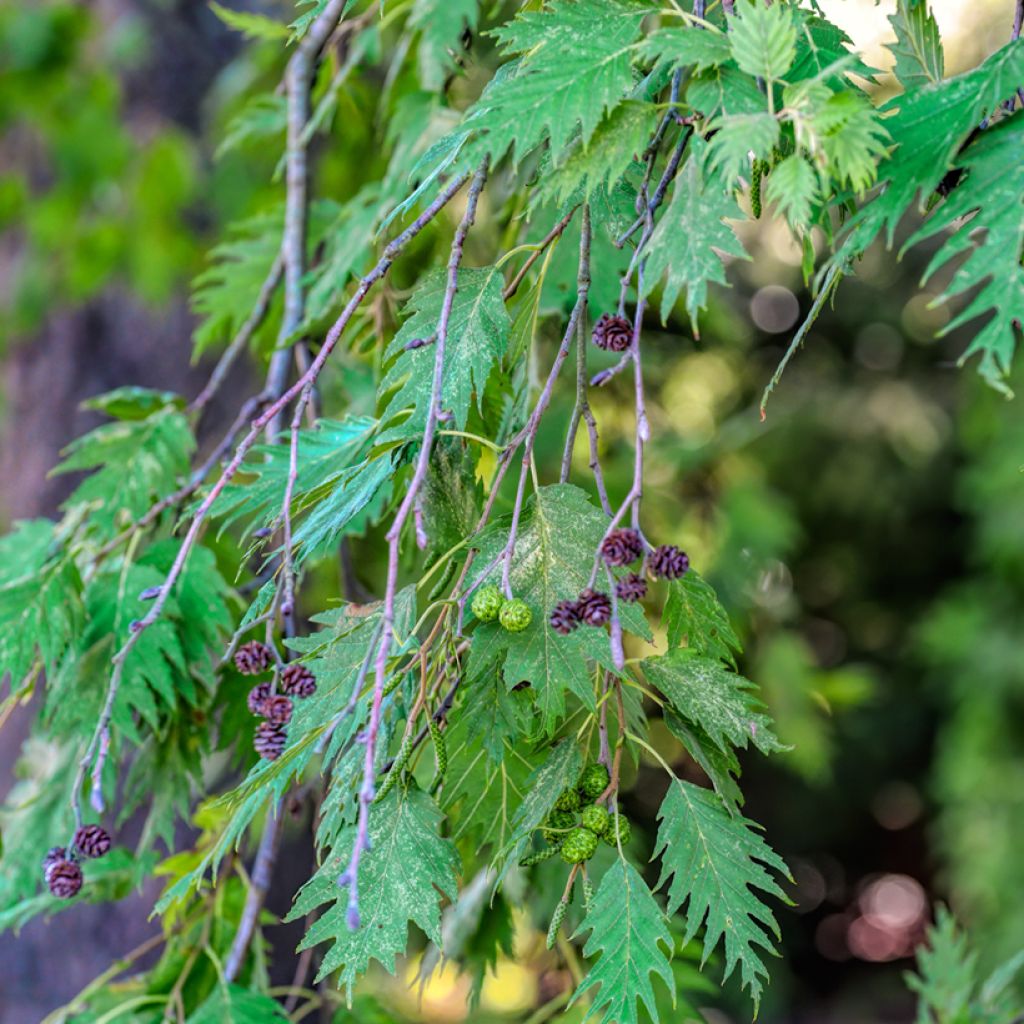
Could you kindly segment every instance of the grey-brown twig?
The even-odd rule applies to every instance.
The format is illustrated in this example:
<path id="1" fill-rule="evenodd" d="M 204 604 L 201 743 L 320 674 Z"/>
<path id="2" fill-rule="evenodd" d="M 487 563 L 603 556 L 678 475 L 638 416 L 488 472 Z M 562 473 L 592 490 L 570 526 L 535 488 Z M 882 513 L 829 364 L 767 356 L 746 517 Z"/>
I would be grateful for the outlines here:
<path id="1" fill-rule="evenodd" d="M 348 863 L 337 884 L 350 888 L 346 918 L 349 927 L 354 930 L 359 927 L 358 873 L 362 855 L 369 847 L 369 810 L 375 796 L 375 762 L 384 692 L 387 680 L 387 665 L 393 637 L 401 536 L 426 476 L 441 411 L 448 327 L 455 296 L 466 237 L 475 218 L 478 199 L 486 180 L 487 164 L 486 158 L 475 175 L 468 196 L 466 210 L 453 238 L 447 273 L 447 282 L 437 329 L 429 409 L 412 478 L 386 537 L 388 544 L 388 566 L 381 622 L 381 632 L 374 663 L 375 674 L 369 721 L 363 739 L 365 746 L 363 777 L 358 796 L 359 807 L 356 837 Z"/>

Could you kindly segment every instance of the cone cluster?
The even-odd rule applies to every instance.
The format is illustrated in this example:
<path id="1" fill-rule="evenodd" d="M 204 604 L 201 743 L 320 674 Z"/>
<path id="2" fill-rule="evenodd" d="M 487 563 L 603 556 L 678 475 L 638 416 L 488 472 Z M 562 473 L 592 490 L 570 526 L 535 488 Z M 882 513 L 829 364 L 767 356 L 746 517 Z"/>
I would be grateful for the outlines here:
<path id="1" fill-rule="evenodd" d="M 303 699 L 315 694 L 317 687 L 315 676 L 307 666 L 299 663 L 291 663 L 282 667 L 276 689 L 272 681 L 260 681 L 247 694 L 247 706 L 252 714 L 264 720 L 258 724 L 254 738 L 254 749 L 261 758 L 272 761 L 280 757 L 287 744 L 287 727 L 294 714 L 294 698 Z M 266 670 L 276 661 L 269 646 L 253 640 L 239 649 L 235 656 L 235 664 L 241 673 L 251 675 Z"/>
<path id="2" fill-rule="evenodd" d="M 593 856 L 602 840 L 613 846 L 627 842 L 631 831 L 629 823 L 621 814 L 611 814 L 607 808 L 596 803 L 608 788 L 610 780 L 608 769 L 602 763 L 592 763 L 583 770 L 574 786 L 562 791 L 556 799 L 541 828 L 541 835 L 549 846 L 536 854 L 530 855 L 521 862 L 525 866 L 540 862 L 557 851 L 566 863 L 577 864 L 585 862 Z"/>
<path id="3" fill-rule="evenodd" d="M 112 844 L 111 836 L 104 828 L 95 824 L 85 824 L 76 829 L 70 849 L 59 846 L 50 848 L 43 859 L 42 866 L 44 880 L 51 894 L 58 899 L 71 899 L 81 890 L 84 880 L 80 859 L 92 859 L 101 857 L 108 853 Z"/>

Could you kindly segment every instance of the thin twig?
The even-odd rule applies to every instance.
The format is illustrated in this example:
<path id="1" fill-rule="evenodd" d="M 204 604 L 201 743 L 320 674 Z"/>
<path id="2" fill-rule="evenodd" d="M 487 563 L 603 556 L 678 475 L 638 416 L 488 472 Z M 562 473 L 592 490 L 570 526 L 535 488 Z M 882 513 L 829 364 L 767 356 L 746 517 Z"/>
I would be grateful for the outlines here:
<path id="1" fill-rule="evenodd" d="M 246 901 L 232 945 L 225 961 L 224 974 L 228 982 L 234 981 L 241 970 L 267 894 L 269 890 L 285 817 L 283 797 L 268 810 L 269 818 L 263 832 L 250 876 L 250 881 Z"/>
<path id="2" fill-rule="evenodd" d="M 308 177 L 306 127 L 310 119 L 310 90 L 316 58 L 333 33 L 347 6 L 347 0 L 328 0 L 327 5 L 314 21 L 299 43 L 286 68 L 285 82 L 288 99 L 286 166 L 286 197 L 282 252 L 284 276 L 284 308 L 278 336 L 278 348 L 271 357 L 266 386 L 274 399 L 285 390 L 292 357 L 289 341 L 302 324 L 304 317 L 304 294 L 305 258 L 308 212 Z M 274 438 L 279 433 L 282 409 L 271 417 L 267 425 L 268 438 Z"/>
<path id="3" fill-rule="evenodd" d="M 507 598 L 512 598 L 510 575 L 524 499 L 526 479 L 530 468 L 536 437 L 540 422 L 550 401 L 555 382 L 577 335 L 578 324 L 585 315 L 590 279 L 589 269 L 591 238 L 589 218 L 585 213 L 581 230 L 577 298 L 561 343 L 544 386 L 525 428 L 522 432 L 523 449 L 520 476 L 512 514 L 508 540 L 502 555 L 503 564 L 501 582 L 501 587 Z"/>
<path id="4" fill-rule="evenodd" d="M 201 412 L 215 395 L 223 383 L 237 358 L 247 347 L 253 335 L 265 318 L 283 271 L 284 263 L 279 251 L 261 287 L 251 312 L 219 359 L 204 387 L 187 407 L 189 412 Z"/>
<path id="5" fill-rule="evenodd" d="M 802 344 L 809 330 L 817 319 L 829 298 L 841 280 L 843 275 L 838 266 L 834 264 L 829 269 L 821 288 L 806 318 L 794 336 L 787 350 L 763 392 L 760 405 L 760 416 L 762 423 L 766 418 L 766 406 L 768 399 L 780 381 L 790 361 Z"/>
<path id="6" fill-rule="evenodd" d="M 466 210 L 453 239 L 448 266 L 447 283 L 438 323 L 429 411 L 412 479 L 386 536 L 388 543 L 388 567 L 381 622 L 382 631 L 375 659 L 375 676 L 369 723 L 364 735 L 365 753 L 363 777 L 358 796 L 359 809 L 356 837 L 347 867 L 339 879 L 339 885 L 348 885 L 349 895 L 346 918 L 349 929 L 359 928 L 358 874 L 361 857 L 369 845 L 369 811 L 375 796 L 375 763 L 383 697 L 387 679 L 387 665 L 393 633 L 401 535 L 427 473 L 441 410 L 448 327 L 457 287 L 465 240 L 475 217 L 478 199 L 486 180 L 487 162 L 486 158 L 474 177 L 468 196 Z"/>
<path id="7" fill-rule="evenodd" d="M 574 206 L 551 230 L 540 242 L 503 292 L 502 298 L 506 302 L 515 295 L 520 285 L 531 267 L 547 248 L 565 231 L 579 206 Z"/>
<path id="8" fill-rule="evenodd" d="M 577 322 L 577 363 L 575 403 L 571 417 L 561 464 L 560 482 L 567 482 L 570 475 L 575 444 L 580 422 L 586 422 L 590 449 L 590 468 L 594 477 L 601 505 L 607 516 L 611 511 L 599 458 L 597 425 L 587 397 L 587 326 L 586 307 Z M 589 262 L 581 259 L 577 278 L 578 295 L 588 296 L 589 291 Z M 585 205 L 583 209 L 583 231 L 590 235 L 590 215 L 589 206 Z"/>

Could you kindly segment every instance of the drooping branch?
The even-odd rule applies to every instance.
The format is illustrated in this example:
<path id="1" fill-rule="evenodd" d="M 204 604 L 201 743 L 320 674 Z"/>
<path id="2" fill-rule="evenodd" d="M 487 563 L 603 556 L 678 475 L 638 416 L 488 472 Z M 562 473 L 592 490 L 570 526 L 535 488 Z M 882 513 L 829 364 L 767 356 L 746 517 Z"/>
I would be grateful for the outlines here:
<path id="1" fill-rule="evenodd" d="M 426 477 L 439 420 L 442 413 L 443 387 L 448 328 L 457 287 L 465 240 L 474 221 L 478 200 L 488 175 L 486 158 L 474 176 L 467 200 L 466 210 L 453 238 L 448 266 L 446 287 L 437 328 L 429 407 L 418 456 L 410 483 L 386 537 L 388 544 L 387 576 L 382 610 L 381 629 L 374 665 L 374 683 L 369 722 L 364 735 L 365 753 L 362 782 L 358 796 L 359 807 L 356 837 L 348 864 L 339 881 L 339 885 L 348 885 L 349 893 L 346 921 L 351 929 L 359 928 L 358 872 L 361 859 L 369 844 L 369 812 L 376 793 L 375 763 L 384 692 L 387 680 L 387 665 L 393 638 L 400 549 L 402 533 Z"/>
<path id="2" fill-rule="evenodd" d="M 327 4 L 306 32 L 289 61 L 285 74 L 285 84 L 288 101 L 286 162 L 285 167 L 286 191 L 285 218 L 281 252 L 284 278 L 284 308 L 278 335 L 278 347 L 271 358 L 266 387 L 274 399 L 285 390 L 292 358 L 290 342 L 304 320 L 304 297 L 305 257 L 308 215 L 308 176 L 306 128 L 310 120 L 310 92 L 316 59 L 343 16 L 348 0 L 328 0 Z M 281 410 L 273 415 L 267 425 L 268 438 L 273 439 L 280 431 Z"/>
<path id="3" fill-rule="evenodd" d="M 521 436 L 523 451 L 520 474 L 513 509 L 509 537 L 502 556 L 502 565 L 501 587 L 506 597 L 511 598 L 510 575 L 525 494 L 526 479 L 530 470 L 537 433 L 541 420 L 549 404 L 557 378 L 578 334 L 578 325 L 585 316 L 590 283 L 590 259 L 591 237 L 589 218 L 585 213 L 581 231 L 577 297 L 559 348 L 544 386 Z"/>
<path id="4" fill-rule="evenodd" d="M 143 619 L 132 623 L 131 635 L 112 658 L 112 667 L 104 708 L 82 760 L 72 789 L 71 802 L 76 822 L 81 822 L 81 788 L 104 735 L 107 731 L 126 660 L 143 632 L 159 618 L 197 540 L 206 518 L 217 499 L 240 468 L 246 456 L 274 417 L 316 380 L 351 319 L 374 284 L 384 277 L 403 250 L 437 215 L 461 188 L 469 177 L 468 172 L 451 180 L 419 217 L 386 246 L 380 260 L 359 282 L 351 298 L 329 331 L 316 357 L 302 376 L 252 420 L 249 431 L 238 444 L 233 454 L 195 512 L 173 563 L 157 593 L 152 607 Z M 102 795 L 94 794 L 94 801 L 102 801 Z"/>

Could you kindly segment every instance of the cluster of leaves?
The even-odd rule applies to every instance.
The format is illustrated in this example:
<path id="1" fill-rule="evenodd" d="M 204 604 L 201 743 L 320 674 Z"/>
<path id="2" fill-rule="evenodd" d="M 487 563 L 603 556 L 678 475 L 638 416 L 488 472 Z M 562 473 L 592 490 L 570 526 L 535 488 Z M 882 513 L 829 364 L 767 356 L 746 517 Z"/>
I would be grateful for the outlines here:
<path id="1" fill-rule="evenodd" d="M 949 911 L 940 906 L 935 924 L 929 929 L 926 945 L 921 946 L 917 955 L 917 974 L 907 974 L 907 984 L 918 997 L 918 1024 L 1010 1024 L 1019 1018 L 1020 1009 L 1019 1000 L 1014 988 L 1014 981 L 1024 965 L 1024 950 L 1001 964 L 983 980 L 979 979 L 978 954 Z"/>
<path id="2" fill-rule="evenodd" d="M 479 982 L 511 942 L 511 910 L 528 869 L 542 891 L 565 883 L 566 868 L 554 860 L 525 869 L 536 833 L 587 760 L 615 761 L 611 799 L 629 807 L 628 778 L 659 763 L 665 778 L 651 873 L 642 870 L 642 841 L 602 851 L 586 869 L 599 877 L 592 902 L 570 912 L 571 935 L 590 967 L 570 999 L 612 1024 L 669 1018 L 680 983 L 678 950 L 697 939 L 701 966 L 714 954 L 759 1003 L 778 927 L 768 899 L 782 900 L 786 866 L 741 811 L 740 754 L 781 749 L 753 684 L 738 673 L 739 640 L 713 590 L 695 569 L 616 611 L 632 657 L 622 664 L 603 630 L 585 627 L 561 637 L 546 624 L 552 608 L 591 587 L 608 518 L 585 458 L 570 459 L 560 482 L 542 484 L 535 470 L 528 500 L 503 486 L 502 459 L 520 445 L 566 305 L 586 267 L 564 257 L 586 206 L 594 302 L 618 290 L 624 244 L 636 237 L 620 307 L 657 298 L 664 321 L 684 307 L 695 329 L 711 285 L 725 283 L 725 260 L 746 255 L 732 227 L 748 190 L 760 189 L 804 246 L 806 274 L 815 272 L 815 229 L 835 248 L 819 269 L 833 280 L 919 201 L 947 192 L 912 243 L 968 218 L 986 233 L 948 288 L 953 295 L 980 286 L 962 317 L 997 310 L 972 344 L 993 380 L 1006 371 L 1022 304 L 1019 115 L 1001 107 L 1024 78 L 1024 46 L 1013 42 L 970 73 L 946 80 L 935 26 L 921 3 L 902 2 L 894 18 L 900 94 L 879 112 L 865 90 L 869 73 L 826 19 L 792 4 L 739 0 L 734 13 L 679 17 L 643 0 L 555 0 L 491 25 L 502 61 L 478 97 L 447 86 L 483 14 L 474 4 L 417 0 L 378 19 L 375 5 L 345 14 L 343 44 L 325 51 L 315 76 L 307 133 L 340 136 L 371 153 L 346 195 L 320 197 L 310 205 L 301 326 L 278 344 L 319 340 L 392 234 L 446 179 L 487 162 L 506 177 L 471 242 L 475 266 L 456 267 L 454 296 L 443 271 L 449 231 L 437 221 L 392 271 L 409 298 L 395 311 L 396 286 L 355 316 L 335 358 L 345 372 L 316 381 L 331 417 L 251 449 L 238 475 L 209 491 L 192 469 L 198 413 L 170 394 L 123 389 L 96 402 L 112 420 L 73 444 L 58 472 L 87 472 L 56 522 L 23 523 L 3 543 L 0 571 L 0 672 L 12 682 L 4 709 L 46 683 L 38 734 L 25 749 L 25 782 L 3 813 L 0 923 L 12 925 L 57 908 L 38 888 L 37 857 L 67 836 L 83 783 L 95 808 L 116 806 L 122 820 L 144 803 L 148 817 L 135 857 L 112 855 L 103 875 L 87 873 L 86 898 L 111 899 L 152 870 L 157 839 L 173 849 L 175 820 L 201 798 L 198 844 L 163 861 L 166 955 L 126 997 L 189 1013 L 189 1020 L 277 1018 L 257 940 L 236 988 L 221 968 L 249 893 L 237 854 L 297 784 L 314 798 L 316 867 L 289 914 L 309 921 L 302 948 L 316 950 L 317 975 L 350 992 L 374 961 L 394 971 L 415 927 Z M 444 414 L 412 528 L 400 536 L 405 587 L 385 600 L 301 607 L 308 630 L 283 629 L 281 581 L 294 570 L 305 585 L 325 577 L 339 547 L 371 549 L 416 478 L 413 465 L 440 405 Z M 246 327 L 280 251 L 286 213 L 276 197 L 235 225 L 195 284 L 196 352 L 222 346 Z M 297 705 L 280 758 L 254 761 L 241 682 L 218 662 L 229 640 L 262 623 L 317 675 L 318 692 Z M 280 155 L 288 112 L 273 79 L 257 85 L 230 122 L 221 151 Z M 255 39 L 273 72 L 331 5 L 315 0 L 290 25 L 218 8 L 222 19 Z M 532 620 L 519 632 L 464 618 L 467 589 L 497 580 L 506 557 L 508 588 L 532 609 Z M 214 521 L 167 596 L 159 590 L 180 549 L 179 516 Z M 708 786 L 688 781 L 650 742 L 655 720 L 678 740 Z M 339 104 L 379 90 L 380 79 L 414 82 L 399 99 L 385 89 L 374 117 L 342 118 Z M 273 299 L 252 347 L 267 355 L 282 313 Z M 975 245 L 963 227 L 937 252 L 937 266 Z M 439 322 L 448 324 L 439 396 L 431 390 Z M 119 997 L 104 985 L 87 994 L 98 1013 Z M 519 288 L 510 267 L 530 251 L 527 286 Z M 106 667 L 117 651 L 127 651 L 114 688 Z M 448 912 L 471 924 L 448 943 Z M 137 632 L 157 592 L 161 615 Z M 249 608 L 223 577 L 243 578 Z M 223 774 L 225 748 L 245 776 Z M 358 121 L 390 126 L 372 141 Z M 333 181 L 330 145 L 317 179 Z M 524 901 L 541 920 L 553 902 Z M 371 803 L 373 779 L 389 781 Z"/>

